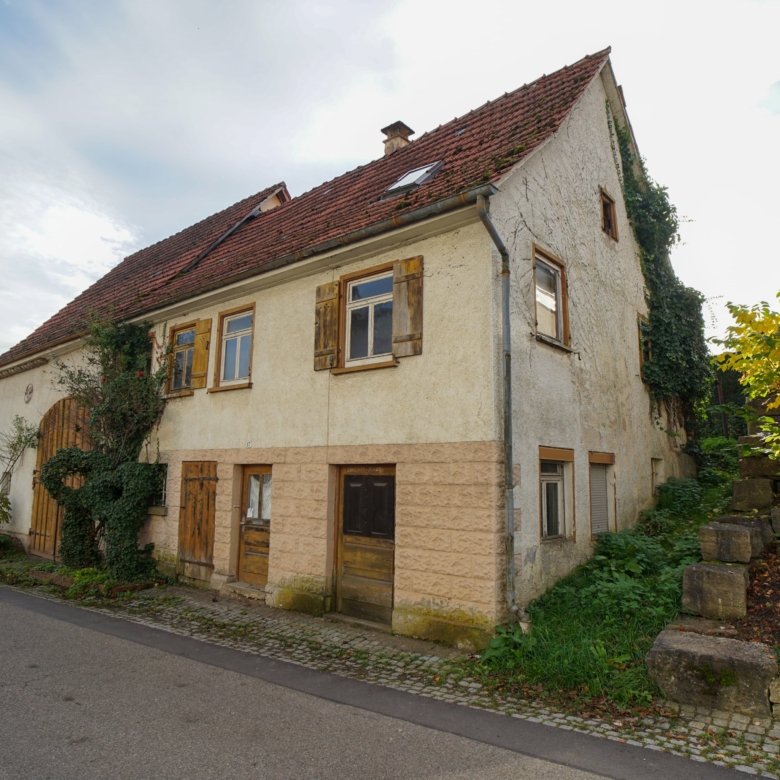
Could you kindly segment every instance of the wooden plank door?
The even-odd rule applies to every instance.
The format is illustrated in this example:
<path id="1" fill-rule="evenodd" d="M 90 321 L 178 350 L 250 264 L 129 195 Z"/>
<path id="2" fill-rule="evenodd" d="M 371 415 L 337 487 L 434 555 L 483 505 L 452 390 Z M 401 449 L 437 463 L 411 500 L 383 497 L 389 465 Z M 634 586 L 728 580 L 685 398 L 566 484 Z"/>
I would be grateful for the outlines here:
<path id="1" fill-rule="evenodd" d="M 179 573 L 193 579 L 209 581 L 213 570 L 213 558 L 215 515 L 215 505 L 217 482 L 217 462 L 182 462 L 182 475 L 181 502 L 179 522 Z"/>
<path id="2" fill-rule="evenodd" d="M 60 449 L 71 447 L 78 447 L 85 450 L 90 449 L 87 433 L 87 412 L 76 404 L 75 400 L 70 397 L 60 400 L 49 409 L 40 422 L 36 466 L 33 476 L 33 505 L 30 532 L 30 552 L 35 555 L 56 560 L 60 531 L 64 510 L 52 497 L 40 481 L 40 471 L 44 464 Z M 67 483 L 72 487 L 78 487 L 79 477 L 70 477 Z"/>
<path id="3" fill-rule="evenodd" d="M 242 509 L 240 528 L 238 568 L 237 580 L 259 586 L 267 585 L 270 542 L 271 493 L 272 482 L 271 466 L 249 466 L 244 468 Z"/>
<path id="4" fill-rule="evenodd" d="M 370 467 L 344 467 L 341 477 L 337 558 L 336 595 L 337 611 L 347 615 L 389 625 L 392 620 L 394 563 L 395 497 L 395 468 L 386 466 Z"/>

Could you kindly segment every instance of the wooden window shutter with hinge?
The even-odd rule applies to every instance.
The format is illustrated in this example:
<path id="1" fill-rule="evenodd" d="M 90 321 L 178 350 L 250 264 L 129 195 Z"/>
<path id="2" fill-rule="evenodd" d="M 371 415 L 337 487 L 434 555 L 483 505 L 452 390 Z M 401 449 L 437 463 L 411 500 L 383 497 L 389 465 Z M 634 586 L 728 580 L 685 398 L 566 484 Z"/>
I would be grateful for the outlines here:
<path id="1" fill-rule="evenodd" d="M 393 353 L 397 358 L 422 354 L 423 300 L 423 256 L 418 256 L 408 259 L 395 261 L 393 265 Z"/>
<path id="2" fill-rule="evenodd" d="M 339 282 L 335 281 L 318 286 L 316 290 L 315 323 L 314 370 L 321 370 L 335 368 L 338 364 L 339 306 Z"/>
<path id="3" fill-rule="evenodd" d="M 209 358 L 209 351 L 212 319 L 210 318 L 197 321 L 195 329 L 195 335 L 191 387 L 193 389 L 205 388 L 207 383 L 207 374 Z"/>

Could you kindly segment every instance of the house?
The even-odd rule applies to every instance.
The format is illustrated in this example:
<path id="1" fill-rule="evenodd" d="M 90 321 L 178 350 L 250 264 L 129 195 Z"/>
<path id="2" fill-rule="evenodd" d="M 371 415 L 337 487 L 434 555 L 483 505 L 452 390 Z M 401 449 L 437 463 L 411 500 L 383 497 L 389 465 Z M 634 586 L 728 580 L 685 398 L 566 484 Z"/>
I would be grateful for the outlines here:
<path id="1" fill-rule="evenodd" d="M 395 632 L 480 647 L 514 606 L 526 604 L 591 556 L 595 538 L 633 524 L 663 479 L 691 471 L 673 421 L 654 409 L 640 374 L 642 351 L 637 323 L 647 312 L 638 250 L 621 195 L 621 163 L 613 127 L 631 127 L 606 49 L 541 78 L 411 141 L 412 130 L 400 121 L 386 127 L 383 156 L 293 199 L 281 182 L 129 257 L 0 359 L 0 421 L 19 414 L 42 425 L 41 448 L 27 454 L 10 481 L 14 532 L 36 554 L 54 555 L 60 511 L 33 477 L 46 457 L 78 436 L 68 421 L 79 412 L 54 386 L 52 356 L 77 359 L 85 318 L 92 309 L 154 324 L 155 342 L 173 344 L 168 405 L 151 448 L 167 466 L 167 493 L 150 512 L 143 541 L 153 541 L 160 564 L 196 583 L 263 596 L 270 605 L 321 614 L 329 611 L 392 626 Z"/>

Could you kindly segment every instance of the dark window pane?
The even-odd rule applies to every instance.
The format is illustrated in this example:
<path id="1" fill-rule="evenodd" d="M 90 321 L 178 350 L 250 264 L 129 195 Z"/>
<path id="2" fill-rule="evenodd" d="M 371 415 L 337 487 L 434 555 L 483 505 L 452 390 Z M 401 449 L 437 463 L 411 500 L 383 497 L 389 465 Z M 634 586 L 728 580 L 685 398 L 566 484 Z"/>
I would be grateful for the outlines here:
<path id="1" fill-rule="evenodd" d="M 361 515 L 362 494 L 364 491 L 364 477 L 360 476 L 346 476 L 344 480 L 344 507 L 343 528 L 345 534 L 364 534 L 365 530 Z"/>
<path id="2" fill-rule="evenodd" d="M 194 343 L 195 335 L 195 330 L 189 330 L 176 334 L 175 346 L 180 346 Z"/>
<path id="3" fill-rule="evenodd" d="M 228 320 L 226 331 L 229 334 L 237 332 L 251 328 L 252 322 L 252 314 L 248 314 L 232 319 Z"/>
<path id="4" fill-rule="evenodd" d="M 358 309 L 352 310 L 350 316 L 350 350 L 349 359 L 354 359 L 363 358 L 368 356 L 368 331 L 369 309 L 366 307 Z"/>
<path id="5" fill-rule="evenodd" d="M 373 355 L 389 354 L 392 350 L 392 316 L 393 304 L 391 300 L 387 302 L 375 305 L 374 310 L 374 332 Z"/>
<path id="6" fill-rule="evenodd" d="M 374 537 L 394 539 L 394 484 L 395 478 L 391 476 L 384 477 L 371 477 L 372 486 L 370 511 L 369 515 L 370 535 Z"/>
<path id="7" fill-rule="evenodd" d="M 194 348 L 186 349 L 185 367 L 184 374 L 184 385 L 189 388 L 191 385 L 192 370 L 194 353 Z"/>
<path id="8" fill-rule="evenodd" d="M 556 536 L 560 535 L 559 500 L 559 483 L 555 482 L 548 482 L 544 484 L 546 496 L 546 522 L 547 536 Z"/>
<path id="9" fill-rule="evenodd" d="M 237 339 L 233 338 L 234 339 L 229 339 L 224 342 L 225 355 L 224 362 L 223 380 L 228 381 L 234 380 L 236 377 L 236 363 Z"/>
<path id="10" fill-rule="evenodd" d="M 541 474 L 561 474 L 561 468 L 559 464 L 554 462 L 547 462 L 543 461 L 541 464 Z"/>
<path id="11" fill-rule="evenodd" d="M 185 355 L 185 351 L 179 351 L 174 354 L 173 379 L 172 386 L 174 390 L 182 389 L 183 385 L 183 380 Z"/>
<path id="12" fill-rule="evenodd" d="M 351 289 L 351 300 L 356 301 L 392 292 L 393 284 L 392 276 L 388 276 L 380 279 L 376 279 L 353 285 Z"/>
<path id="13" fill-rule="evenodd" d="M 251 335 L 246 335 L 240 338 L 240 342 L 238 366 L 238 374 L 237 378 L 249 378 L 249 373 L 251 346 Z"/>

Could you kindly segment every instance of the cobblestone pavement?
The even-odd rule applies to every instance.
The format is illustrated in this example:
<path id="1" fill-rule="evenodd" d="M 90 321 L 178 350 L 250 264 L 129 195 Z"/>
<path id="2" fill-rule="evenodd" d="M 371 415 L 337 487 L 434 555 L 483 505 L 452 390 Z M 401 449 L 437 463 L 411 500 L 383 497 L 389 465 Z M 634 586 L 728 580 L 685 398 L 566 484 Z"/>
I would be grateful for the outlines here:
<path id="1" fill-rule="evenodd" d="M 110 608 L 93 606 L 98 611 L 197 639 L 416 694 L 568 730 L 576 730 L 598 737 L 733 768 L 749 775 L 777 778 L 780 774 L 780 721 L 764 720 L 720 711 L 708 712 L 682 707 L 676 717 L 587 718 L 550 707 L 549 703 L 513 697 L 487 690 L 476 680 L 467 676 L 461 659 L 452 649 L 386 634 L 339 621 L 310 617 L 222 596 L 215 602 L 212 592 L 178 587 L 160 591 L 148 591 Z"/>

